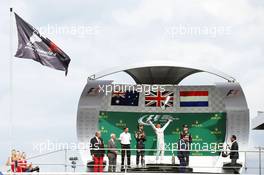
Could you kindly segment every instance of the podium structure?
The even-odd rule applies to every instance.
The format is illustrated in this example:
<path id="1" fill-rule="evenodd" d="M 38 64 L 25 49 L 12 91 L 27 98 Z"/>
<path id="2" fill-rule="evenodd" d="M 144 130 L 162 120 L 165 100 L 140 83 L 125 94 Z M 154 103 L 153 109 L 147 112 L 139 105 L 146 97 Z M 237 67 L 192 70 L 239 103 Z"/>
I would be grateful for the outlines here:
<path id="1" fill-rule="evenodd" d="M 147 120 L 163 125 L 169 119 L 173 120 L 171 124 L 165 129 L 165 153 L 164 164 L 171 164 L 172 155 L 177 156 L 177 144 L 182 127 L 182 125 L 187 124 L 193 139 L 192 143 L 193 145 L 190 157 L 190 167 L 192 167 L 194 172 L 222 172 L 223 163 L 231 160 L 228 158 L 223 158 L 220 154 L 220 150 L 225 147 L 225 143 L 230 143 L 229 139 L 231 135 L 237 135 L 240 150 L 244 150 L 247 148 L 249 133 L 249 111 L 244 93 L 240 85 L 234 78 L 219 71 L 202 67 L 198 67 L 167 63 L 148 63 L 139 65 L 118 67 L 100 72 L 89 76 L 79 101 L 77 116 L 77 135 L 79 143 L 85 145 L 89 145 L 90 140 L 94 135 L 95 131 L 100 130 L 105 143 L 109 140 L 111 133 L 115 133 L 118 137 L 124 127 L 129 127 L 132 138 L 131 148 L 135 150 L 135 140 L 133 136 L 139 123 L 143 124 L 147 139 L 145 143 L 147 151 L 145 153 L 145 162 L 149 164 L 154 163 L 155 159 L 156 139 L 153 130 Z M 180 82 L 189 76 L 199 72 L 203 72 L 220 77 L 225 81 L 212 85 L 179 85 Z M 120 84 L 115 84 L 107 77 L 120 72 L 125 72 L 136 82 L 133 84 L 122 84 L 122 78 L 119 80 Z M 80 153 L 84 162 L 91 160 L 89 150 L 81 150 Z M 135 156 L 136 152 L 132 150 L 132 168 L 135 164 Z M 237 161 L 243 165 L 244 161 L 244 155 L 240 152 L 240 159 Z M 120 161 L 119 154 L 118 159 L 118 163 L 120 166 Z"/>

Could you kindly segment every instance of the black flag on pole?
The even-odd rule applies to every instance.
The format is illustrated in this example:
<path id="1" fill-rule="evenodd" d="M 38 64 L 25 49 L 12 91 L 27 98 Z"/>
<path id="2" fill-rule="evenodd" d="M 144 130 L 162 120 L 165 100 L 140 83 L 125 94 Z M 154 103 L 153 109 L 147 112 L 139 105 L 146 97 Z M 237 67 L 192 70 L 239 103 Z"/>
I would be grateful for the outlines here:
<path id="1" fill-rule="evenodd" d="M 31 59 L 40 63 L 43 65 L 59 70 L 65 71 L 66 76 L 68 71 L 68 66 L 71 60 L 69 56 L 65 53 L 49 39 L 43 36 L 31 25 L 25 21 L 15 13 L 16 22 L 18 35 L 18 48 L 15 57 Z"/>

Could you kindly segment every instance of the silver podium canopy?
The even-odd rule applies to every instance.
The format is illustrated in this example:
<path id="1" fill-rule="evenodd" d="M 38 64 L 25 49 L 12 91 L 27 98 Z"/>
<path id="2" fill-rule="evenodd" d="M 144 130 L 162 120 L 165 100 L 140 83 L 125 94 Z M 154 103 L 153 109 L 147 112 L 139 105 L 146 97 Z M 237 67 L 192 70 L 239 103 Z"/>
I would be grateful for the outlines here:
<path id="1" fill-rule="evenodd" d="M 105 70 L 106 71 L 99 72 L 90 76 L 89 75 L 89 79 L 99 79 L 104 77 L 110 75 L 120 72 L 125 72 L 129 74 L 135 81 L 138 84 L 179 84 L 182 80 L 190 75 L 201 72 L 207 72 L 207 73 L 215 75 L 224 79 L 228 81 L 229 82 L 235 82 L 236 80 L 232 77 L 218 70 L 210 68 L 198 66 L 194 66 L 196 67 L 180 64 L 175 65 L 175 63 L 167 62 L 159 62 L 157 63 L 141 63 L 136 65 L 124 66 L 120 66 Z"/>

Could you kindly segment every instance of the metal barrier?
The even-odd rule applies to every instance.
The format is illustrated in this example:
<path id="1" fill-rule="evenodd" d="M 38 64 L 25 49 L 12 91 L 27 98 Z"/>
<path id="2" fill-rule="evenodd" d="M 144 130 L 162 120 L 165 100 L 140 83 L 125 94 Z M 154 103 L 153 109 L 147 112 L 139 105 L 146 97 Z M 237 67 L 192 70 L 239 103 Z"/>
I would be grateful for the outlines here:
<path id="1" fill-rule="evenodd" d="M 246 150 L 232 151 L 233 152 L 235 152 L 244 153 L 244 157 L 245 161 L 243 167 L 242 165 L 242 169 L 246 172 L 251 169 L 259 170 L 257 174 L 261 175 L 262 171 L 262 155 L 260 154 L 264 153 L 264 149 L 261 147 L 256 148 L 258 149 L 252 150 Z M 64 167 L 64 172 L 68 174 L 71 171 L 68 171 L 68 167 L 72 167 L 73 165 L 68 160 L 70 151 L 88 151 L 88 149 L 62 149 L 54 151 L 53 151 L 29 157 L 27 160 L 34 160 L 38 158 L 42 158 L 46 156 L 55 154 L 56 153 L 63 153 L 64 157 L 64 162 L 58 163 L 34 163 L 34 165 L 39 166 L 57 166 Z M 218 152 L 220 156 L 222 152 L 227 150 L 179 150 L 185 152 L 185 151 L 192 152 L 211 152 L 215 153 Z M 258 166 L 252 166 L 247 163 L 249 163 L 247 159 L 248 159 L 249 154 L 254 154 L 254 158 L 256 158 Z M 192 165 L 191 168 L 208 168 L 212 169 L 219 168 L 223 168 L 223 166 L 198 166 Z M 94 165 L 82 164 L 77 164 L 76 162 L 75 167 L 81 167 L 82 169 L 87 168 L 92 168 L 93 166 Z M 127 173 L 131 168 L 128 166 L 126 160 L 124 166 L 124 171 L 119 171 L 114 173 Z M 163 168 L 167 168 L 171 167 L 178 168 L 186 168 L 186 166 L 182 166 L 176 165 L 170 164 L 172 165 L 162 165 Z M 155 152 L 160 151 L 162 150 L 152 149 L 144 149 L 144 151 L 148 151 Z M 120 154 L 122 149 L 112 149 L 104 148 L 106 149 L 100 149 L 106 151 L 111 150 L 118 150 Z M 161 151 L 168 152 L 177 152 L 177 150 L 163 150 Z M 124 149 L 122 150 L 129 151 L 127 150 L 133 151 L 137 151 L 137 149 Z M 148 165 L 148 167 L 152 167 L 156 169 L 157 165 Z M 6 173 L 3 174 L 13 174 L 15 173 L 8 172 Z M 236 168 L 238 167 L 234 167 L 230 166 L 229 168 Z M 83 174 L 80 172 L 78 172 L 78 174 Z M 100 165 L 103 166 L 108 166 L 106 165 Z M 227 151 L 230 153 L 231 151 Z M 120 165 L 116 165 L 116 167 L 118 166 Z M 78 154 L 80 153 L 75 153 Z M 155 156 L 157 155 L 152 155 Z"/>

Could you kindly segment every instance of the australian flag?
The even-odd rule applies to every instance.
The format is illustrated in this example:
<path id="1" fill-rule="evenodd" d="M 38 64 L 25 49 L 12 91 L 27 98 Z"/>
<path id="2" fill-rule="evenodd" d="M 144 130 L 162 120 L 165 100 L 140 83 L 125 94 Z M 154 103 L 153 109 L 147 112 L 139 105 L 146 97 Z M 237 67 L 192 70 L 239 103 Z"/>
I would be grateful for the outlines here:
<path id="1" fill-rule="evenodd" d="M 15 57 L 31 59 L 40 63 L 43 65 L 59 70 L 65 71 L 66 76 L 68 71 L 68 66 L 71 60 L 69 56 L 65 53 L 56 45 L 50 40 L 47 38 L 43 36 L 31 25 L 25 21 L 15 13 L 16 22 L 18 35 L 18 48 Z"/>
<path id="2" fill-rule="evenodd" d="M 116 91 L 112 92 L 112 94 L 111 105 L 116 106 L 138 106 L 139 96 L 139 92 L 135 91 L 119 91 L 115 92 Z"/>

